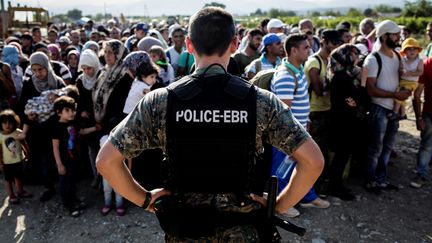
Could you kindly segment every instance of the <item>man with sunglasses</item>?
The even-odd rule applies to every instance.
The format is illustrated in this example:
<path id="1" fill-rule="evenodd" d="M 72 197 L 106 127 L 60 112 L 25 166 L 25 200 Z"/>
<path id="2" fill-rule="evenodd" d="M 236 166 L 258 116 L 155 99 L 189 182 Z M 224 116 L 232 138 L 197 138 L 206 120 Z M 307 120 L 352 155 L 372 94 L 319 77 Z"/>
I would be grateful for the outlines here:
<path id="1" fill-rule="evenodd" d="M 394 103 L 393 99 L 403 100 L 407 99 L 412 93 L 407 90 L 396 91 L 399 84 L 399 79 L 400 61 L 398 55 L 394 50 L 399 42 L 401 29 L 397 24 L 389 20 L 384 20 L 376 27 L 376 35 L 380 44 L 378 52 L 381 62 L 372 54 L 367 57 L 364 64 L 368 72 L 366 82 L 367 90 L 371 98 L 372 103 L 370 108 L 369 121 L 370 129 L 369 134 L 370 136 L 368 145 L 367 158 L 368 163 L 367 174 L 367 180 L 365 185 L 365 189 L 378 195 L 382 189 L 389 190 L 397 190 L 398 188 L 389 182 L 387 176 L 387 165 L 389 160 L 390 154 L 396 140 L 396 136 L 399 126 L 399 120 L 390 120 L 388 115 L 392 113 Z"/>

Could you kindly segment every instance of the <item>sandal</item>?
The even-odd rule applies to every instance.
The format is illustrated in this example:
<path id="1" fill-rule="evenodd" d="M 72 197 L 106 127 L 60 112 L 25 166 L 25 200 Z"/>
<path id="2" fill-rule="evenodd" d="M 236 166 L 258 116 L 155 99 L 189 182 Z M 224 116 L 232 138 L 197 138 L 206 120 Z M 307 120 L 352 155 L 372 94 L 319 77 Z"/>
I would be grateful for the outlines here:
<path id="1" fill-rule="evenodd" d="M 19 203 L 19 199 L 14 195 L 13 196 L 9 196 L 9 203 L 12 204 L 18 204 Z"/>
<path id="2" fill-rule="evenodd" d="M 33 197 L 33 194 L 30 193 L 24 190 L 24 191 L 17 193 L 18 197 L 21 198 L 29 198 Z"/>
<path id="3" fill-rule="evenodd" d="M 105 205 L 101 210 L 102 215 L 105 216 L 111 211 L 111 206 Z"/>
<path id="4" fill-rule="evenodd" d="M 117 209 L 116 207 L 116 212 L 118 216 L 124 216 L 126 212 L 125 208 L 123 207 L 118 207 Z"/>

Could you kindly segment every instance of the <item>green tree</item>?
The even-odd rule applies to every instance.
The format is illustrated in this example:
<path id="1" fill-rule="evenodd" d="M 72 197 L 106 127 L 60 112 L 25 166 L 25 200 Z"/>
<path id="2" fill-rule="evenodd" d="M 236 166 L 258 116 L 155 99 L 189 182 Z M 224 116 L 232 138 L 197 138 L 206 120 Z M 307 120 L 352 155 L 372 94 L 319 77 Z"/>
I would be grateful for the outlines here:
<path id="1" fill-rule="evenodd" d="M 66 15 L 67 15 L 68 18 L 72 20 L 77 20 L 81 18 L 82 16 L 82 11 L 77 9 L 71 9 L 73 10 L 69 10 Z"/>
<path id="2" fill-rule="evenodd" d="M 361 11 L 355 8 L 350 8 L 347 13 L 347 16 L 351 17 L 355 17 L 362 16 L 362 13 L 360 12 Z"/>
<path id="3" fill-rule="evenodd" d="M 317 17 L 321 16 L 321 13 L 319 11 L 314 11 L 309 15 L 313 17 Z"/>
<path id="4" fill-rule="evenodd" d="M 326 16 L 335 16 L 335 17 L 337 16 L 341 16 L 341 13 L 338 11 L 334 12 L 336 11 L 330 10 L 328 10 L 324 12 L 323 15 Z"/>
<path id="5" fill-rule="evenodd" d="M 262 16 L 263 14 L 262 10 L 259 8 L 253 13 L 253 15 Z"/>
<path id="6" fill-rule="evenodd" d="M 206 7 L 219 7 L 223 9 L 227 8 L 225 7 L 227 6 L 221 3 L 215 2 L 210 2 L 212 3 L 207 3 L 204 5 L 204 9 Z"/>
<path id="7" fill-rule="evenodd" d="M 389 5 L 381 4 L 377 6 L 373 9 L 377 12 L 384 13 L 394 13 L 398 12 L 396 13 L 402 12 L 402 9 L 397 7 L 393 7 Z"/>
<path id="8" fill-rule="evenodd" d="M 363 13 L 364 16 L 369 17 L 370 17 L 376 14 L 374 10 L 370 8 L 366 8 Z"/>
<path id="9" fill-rule="evenodd" d="M 431 1 L 425 0 L 416 0 L 418 1 L 412 2 L 407 1 L 406 0 L 404 9 L 402 15 L 405 17 L 430 17 L 430 13 L 432 12 L 432 5 Z"/>

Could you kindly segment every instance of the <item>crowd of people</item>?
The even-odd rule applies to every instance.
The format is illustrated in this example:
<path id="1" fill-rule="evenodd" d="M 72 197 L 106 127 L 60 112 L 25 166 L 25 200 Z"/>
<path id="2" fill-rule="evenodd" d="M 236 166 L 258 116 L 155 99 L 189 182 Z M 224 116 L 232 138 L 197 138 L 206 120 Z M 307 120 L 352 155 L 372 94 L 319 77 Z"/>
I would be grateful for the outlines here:
<path id="1" fill-rule="evenodd" d="M 90 21 L 83 25 L 58 26 L 54 23 L 48 26 L 48 36 L 42 36 L 40 27 L 35 27 L 29 32 L 19 33 L 4 40 L 1 47 L 0 78 L 0 168 L 3 172 L 10 204 L 33 195 L 23 189 L 23 182 L 42 184 L 47 188 L 40 197 L 41 202 L 49 200 L 55 195 L 57 182 L 63 205 L 68 209 L 71 216 L 76 217 L 86 205 L 77 195 L 76 179 L 91 175 L 93 188 L 103 188 L 105 202 L 100 212 L 106 216 L 113 208 L 120 217 L 126 213 L 122 197 L 114 191 L 108 182 L 100 177 L 95 165 L 97 153 L 112 129 L 129 114 L 148 92 L 169 85 L 184 76 L 194 73 L 194 56 L 186 50 L 187 26 L 161 23 L 139 23 L 129 26 L 112 21 L 99 25 Z M 278 19 L 263 19 L 257 28 L 248 29 L 240 25 L 236 26 L 238 47 L 231 57 L 227 72 L 251 81 L 262 79 L 267 73 L 267 89 L 289 106 L 293 115 L 309 133 L 319 146 L 324 157 L 326 166 L 319 180 L 299 204 L 303 207 L 328 208 L 331 204 L 320 195 L 332 195 L 344 200 L 355 200 L 355 195 L 344 185 L 344 172 L 348 163 L 365 180 L 364 189 L 377 195 L 383 190 L 398 190 L 397 186 L 390 182 L 387 175 L 387 165 L 393 150 L 400 120 L 406 118 L 404 100 L 413 95 L 417 127 L 422 133 L 418 159 L 417 174 L 409 184 L 416 189 L 428 182 L 428 166 L 432 156 L 432 85 L 432 43 L 423 49 L 411 35 L 411 31 L 389 20 L 377 23 L 367 18 L 360 23 L 359 32 L 353 32 L 350 22 L 342 22 L 333 29 L 316 28 L 309 18 L 289 26 Z M 296 160 L 272 147 L 272 173 L 279 178 L 279 192 L 287 185 L 296 166 Z M 156 183 L 145 181 L 152 175 L 140 175 L 140 167 L 143 161 L 162 161 L 163 154 L 161 150 L 148 151 L 136 159 L 125 161 L 129 170 L 145 183 Z M 300 214 L 295 208 L 290 208 L 284 216 L 294 217 Z M 432 41 L 432 23 L 427 26 L 428 37 Z M 424 89 L 425 102 L 422 110 L 421 97 Z M 116 206 L 111 206 L 113 194 Z"/>

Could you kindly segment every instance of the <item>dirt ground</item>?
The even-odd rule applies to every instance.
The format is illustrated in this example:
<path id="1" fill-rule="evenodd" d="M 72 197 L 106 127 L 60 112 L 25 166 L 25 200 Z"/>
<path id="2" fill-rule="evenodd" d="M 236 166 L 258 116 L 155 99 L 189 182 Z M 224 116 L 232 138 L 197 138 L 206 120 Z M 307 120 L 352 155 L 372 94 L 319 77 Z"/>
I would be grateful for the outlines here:
<path id="1" fill-rule="evenodd" d="M 332 197 L 327 198 L 333 205 L 327 209 L 306 209 L 298 208 L 302 214 L 298 218 L 290 220 L 301 226 L 306 227 L 308 231 L 304 237 L 298 237 L 292 234 L 281 231 L 283 242 L 311 242 L 315 243 L 332 242 L 432 242 L 432 188 L 430 184 L 420 189 L 409 188 L 409 182 L 414 173 L 416 158 L 419 142 L 419 134 L 412 119 L 402 121 L 396 148 L 398 158 L 392 158 L 389 167 L 389 179 L 400 187 L 399 191 L 385 192 L 378 196 L 366 192 L 361 186 L 360 180 L 354 179 L 348 182 L 353 191 L 358 196 L 354 202 L 345 202 Z M 81 181 L 79 185 L 79 195 L 85 197 L 89 206 L 79 218 L 71 218 L 63 208 L 58 194 L 52 199 L 45 203 L 39 202 L 38 197 L 42 190 L 41 186 L 28 186 L 27 190 L 36 195 L 34 198 L 23 200 L 20 205 L 9 205 L 4 187 L 0 186 L 0 242 L 163 242 L 164 235 L 160 228 L 154 215 L 146 212 L 137 207 L 127 203 L 127 214 L 121 218 L 113 212 L 106 216 L 102 216 L 100 212 L 103 202 L 103 193 L 90 187 L 90 181 Z"/>

